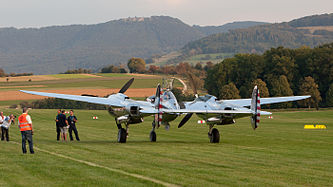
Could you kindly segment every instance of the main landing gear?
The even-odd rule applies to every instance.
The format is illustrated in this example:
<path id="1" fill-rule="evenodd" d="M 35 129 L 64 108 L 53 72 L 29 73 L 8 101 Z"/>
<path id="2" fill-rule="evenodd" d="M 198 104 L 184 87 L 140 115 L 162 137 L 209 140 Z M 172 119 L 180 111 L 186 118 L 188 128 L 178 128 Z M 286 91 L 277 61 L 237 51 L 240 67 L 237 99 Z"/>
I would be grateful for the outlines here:
<path id="1" fill-rule="evenodd" d="M 218 130 L 218 129 L 212 127 L 215 125 L 209 125 L 209 127 L 208 138 L 210 139 L 210 143 L 219 143 L 220 139 L 220 134 Z"/>
<path id="2" fill-rule="evenodd" d="M 121 124 L 116 120 L 116 122 L 118 129 L 118 137 L 117 139 L 118 143 L 126 143 L 127 138 L 128 134 L 128 124 L 126 124 L 126 129 L 122 128 Z"/>
<path id="3" fill-rule="evenodd" d="M 150 133 L 150 141 L 152 142 L 156 142 L 157 137 L 155 136 L 157 136 L 155 130 L 156 124 L 155 126 L 155 121 L 153 121 L 152 124 L 152 131 Z"/>

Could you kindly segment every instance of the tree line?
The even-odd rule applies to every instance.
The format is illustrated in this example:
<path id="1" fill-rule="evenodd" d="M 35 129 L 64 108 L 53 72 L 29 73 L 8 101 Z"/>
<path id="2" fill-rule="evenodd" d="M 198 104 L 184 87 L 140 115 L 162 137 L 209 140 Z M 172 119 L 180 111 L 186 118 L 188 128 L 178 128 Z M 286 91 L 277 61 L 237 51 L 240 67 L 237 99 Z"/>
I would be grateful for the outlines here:
<path id="1" fill-rule="evenodd" d="M 34 74 L 32 73 L 16 73 L 12 72 L 8 74 L 6 73 L 5 72 L 1 67 L 0 70 L 0 77 L 11 77 L 26 76 L 30 76 Z"/>
<path id="2" fill-rule="evenodd" d="M 226 59 L 212 68 L 208 70 L 204 85 L 210 94 L 216 95 L 219 99 L 245 98 L 249 98 L 254 85 L 258 85 L 261 92 L 261 97 L 267 97 L 299 95 L 312 95 L 311 99 L 302 102 L 298 102 L 296 106 L 319 107 L 324 107 L 333 106 L 333 43 L 311 48 L 307 47 L 303 47 L 296 49 L 291 49 L 282 47 L 272 48 L 261 55 L 255 54 L 238 54 L 231 58 Z"/>

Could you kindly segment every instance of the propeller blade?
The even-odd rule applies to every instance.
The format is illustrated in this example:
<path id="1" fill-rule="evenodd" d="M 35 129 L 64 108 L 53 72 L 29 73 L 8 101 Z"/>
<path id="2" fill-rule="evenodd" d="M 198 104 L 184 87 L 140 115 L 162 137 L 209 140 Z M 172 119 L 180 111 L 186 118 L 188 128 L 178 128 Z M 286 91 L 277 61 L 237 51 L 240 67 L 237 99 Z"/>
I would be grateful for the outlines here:
<path id="1" fill-rule="evenodd" d="M 159 83 L 156 90 L 155 101 L 155 107 L 158 111 L 158 113 L 154 115 L 155 126 L 156 125 L 157 125 L 157 129 L 160 125 L 160 121 L 161 117 L 160 110 L 160 105 L 161 99 L 160 101 L 161 87 Z"/>
<path id="2" fill-rule="evenodd" d="M 85 94 L 81 94 L 81 96 L 85 96 L 94 97 L 99 97 L 97 95 Z"/>
<path id="3" fill-rule="evenodd" d="M 194 113 L 188 113 L 182 120 L 178 126 L 178 128 L 180 128 L 190 119 L 193 114 Z"/>
<path id="4" fill-rule="evenodd" d="M 129 87 L 130 87 L 134 80 L 134 78 L 131 79 L 120 89 L 118 93 L 125 93 Z"/>
<path id="5" fill-rule="evenodd" d="M 156 94 L 155 97 L 156 95 L 155 99 L 160 98 L 160 95 L 161 87 L 159 83 L 156 90 Z"/>
<path id="6" fill-rule="evenodd" d="M 168 89 L 172 90 L 173 88 L 174 81 L 175 79 L 173 77 L 171 84 L 170 83 L 170 88 Z"/>
<path id="7" fill-rule="evenodd" d="M 196 84 L 195 83 L 194 78 L 192 73 L 189 73 L 187 74 L 190 82 L 190 84 L 195 95 L 198 95 L 197 90 Z"/>

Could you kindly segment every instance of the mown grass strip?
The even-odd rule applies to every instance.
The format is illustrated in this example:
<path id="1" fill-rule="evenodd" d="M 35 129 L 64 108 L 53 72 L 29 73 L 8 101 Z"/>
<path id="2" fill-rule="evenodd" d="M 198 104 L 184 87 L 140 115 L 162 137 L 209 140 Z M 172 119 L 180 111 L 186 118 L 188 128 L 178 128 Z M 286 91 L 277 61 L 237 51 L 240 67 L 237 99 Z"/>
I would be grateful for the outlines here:
<path id="1" fill-rule="evenodd" d="M 177 187 L 178 185 L 173 184 L 162 181 L 149 177 L 133 173 L 128 172 L 121 170 L 108 167 L 104 166 L 98 164 L 83 160 L 72 158 L 74 157 L 70 157 L 63 154 L 59 154 L 54 152 L 42 149 L 35 146 L 34 145 L 34 149 L 38 151 L 42 152 L 55 156 L 70 160 L 88 165 L 94 167 L 102 168 L 110 171 L 119 173 L 125 175 L 126 175 L 140 179 L 146 180 L 154 183 L 163 185 L 169 187 Z M 11 141 L 11 143 L 12 143 L 20 145 L 18 142 Z"/>

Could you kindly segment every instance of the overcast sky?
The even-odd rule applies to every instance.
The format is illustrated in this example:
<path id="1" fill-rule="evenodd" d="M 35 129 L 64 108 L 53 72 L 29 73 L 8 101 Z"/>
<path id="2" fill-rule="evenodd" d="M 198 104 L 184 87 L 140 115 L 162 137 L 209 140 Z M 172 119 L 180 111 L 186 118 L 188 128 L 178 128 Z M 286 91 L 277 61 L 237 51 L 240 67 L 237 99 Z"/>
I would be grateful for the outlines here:
<path id="1" fill-rule="evenodd" d="M 0 27 L 39 27 L 55 25 L 84 24 L 95 24 L 117 19 L 137 16 L 138 17 L 148 17 L 154 15 L 165 15 L 175 17 L 190 25 L 221 25 L 229 22 L 240 21 L 253 21 L 278 22 L 289 21 L 293 19 L 309 15 L 328 13 L 333 13 L 333 0 L 0 0 Z"/>

